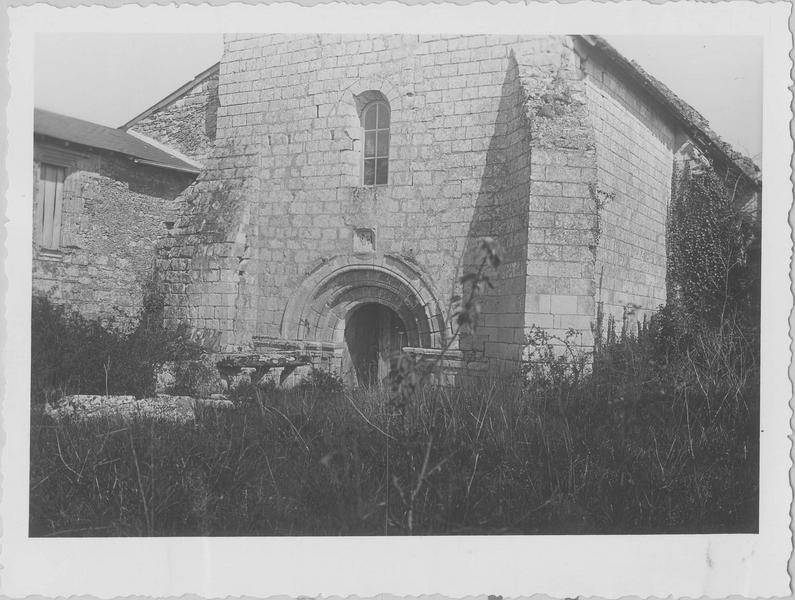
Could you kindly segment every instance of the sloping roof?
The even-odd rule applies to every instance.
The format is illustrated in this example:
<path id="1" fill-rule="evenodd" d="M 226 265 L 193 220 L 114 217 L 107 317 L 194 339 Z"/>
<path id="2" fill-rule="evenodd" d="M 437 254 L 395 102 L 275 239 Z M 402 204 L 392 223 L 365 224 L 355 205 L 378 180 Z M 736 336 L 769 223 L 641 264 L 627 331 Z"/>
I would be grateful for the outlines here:
<path id="1" fill-rule="evenodd" d="M 130 120 L 119 128 L 123 130 L 127 130 L 135 124 L 160 109 L 170 104 L 201 83 L 209 78 L 218 74 L 220 70 L 220 62 L 218 62 L 208 68 L 197 75 L 190 81 L 186 83 L 170 94 L 158 102 Z"/>
<path id="2" fill-rule="evenodd" d="M 41 109 L 34 109 L 34 134 L 53 138 L 88 147 L 110 151 L 130 156 L 138 162 L 167 169 L 196 174 L 200 172 L 200 168 L 167 151 L 156 147 L 124 131 Z"/>
<path id="3" fill-rule="evenodd" d="M 668 109 L 695 143 L 703 149 L 712 157 L 745 177 L 748 182 L 755 187 L 761 187 L 761 171 L 753 160 L 736 151 L 716 133 L 711 128 L 708 121 L 695 109 L 679 97 L 664 84 L 645 71 L 641 66 L 625 57 L 614 47 L 602 37 L 594 35 L 584 35 L 580 36 L 591 46 L 600 51 L 659 102 Z"/>

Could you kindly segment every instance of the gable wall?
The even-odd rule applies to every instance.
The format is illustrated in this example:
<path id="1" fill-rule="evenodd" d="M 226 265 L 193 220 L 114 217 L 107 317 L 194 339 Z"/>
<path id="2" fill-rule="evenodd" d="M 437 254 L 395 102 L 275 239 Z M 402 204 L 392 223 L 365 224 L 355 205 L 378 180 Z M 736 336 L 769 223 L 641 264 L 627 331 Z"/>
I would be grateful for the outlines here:
<path id="1" fill-rule="evenodd" d="M 129 129 L 143 134 L 200 162 L 210 154 L 216 135 L 216 125 L 218 102 L 218 73 L 215 72 L 177 99 L 137 122 Z"/>

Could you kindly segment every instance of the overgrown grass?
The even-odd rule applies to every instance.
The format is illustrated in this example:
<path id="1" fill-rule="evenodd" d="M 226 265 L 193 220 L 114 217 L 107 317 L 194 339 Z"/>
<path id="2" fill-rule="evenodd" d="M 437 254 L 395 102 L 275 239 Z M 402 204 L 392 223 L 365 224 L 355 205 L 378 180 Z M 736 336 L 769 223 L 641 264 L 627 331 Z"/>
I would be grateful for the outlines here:
<path id="1" fill-rule="evenodd" d="M 151 420 L 54 421 L 35 411 L 32 428 L 30 534 L 37 535 L 330 535 L 753 532 L 758 526 L 758 346 L 740 327 L 728 326 L 694 332 L 683 351 L 666 354 L 660 343 L 662 330 L 657 323 L 606 347 L 591 373 L 577 378 L 492 381 L 464 388 L 419 388 L 410 402 L 396 409 L 383 391 L 346 392 L 320 379 L 291 391 L 247 389 L 237 395 L 238 410 L 226 413 L 203 410 L 192 427 Z"/>
<path id="2" fill-rule="evenodd" d="M 327 535 L 755 532 L 758 528 L 759 420 L 759 227 L 736 211 L 733 191 L 710 169 L 684 174 L 675 187 L 669 238 L 669 305 L 634 329 L 625 326 L 618 335 L 613 320 L 596 311 L 594 355 L 584 355 L 565 338 L 553 339 L 541 329 L 530 330 L 527 367 L 519 376 L 441 389 L 427 384 L 441 359 L 424 364 L 404 355 L 393 373 L 391 389 L 349 392 L 334 378 L 317 371 L 293 391 L 243 386 L 231 394 L 238 408 L 228 412 L 201 411 L 192 426 L 153 420 L 51 420 L 32 402 L 30 508 L 30 535 Z M 35 401 L 55 386 L 98 392 L 147 394 L 154 384 L 154 366 L 191 350 L 181 336 L 162 327 L 162 299 L 152 294 L 136 331 L 123 336 L 42 301 L 34 304 L 32 377 Z M 479 296 L 501 263 L 494 239 L 478 242 L 483 258 L 477 271 L 462 278 L 464 297 L 455 297 L 451 321 L 457 328 L 453 338 L 476 327 Z"/>

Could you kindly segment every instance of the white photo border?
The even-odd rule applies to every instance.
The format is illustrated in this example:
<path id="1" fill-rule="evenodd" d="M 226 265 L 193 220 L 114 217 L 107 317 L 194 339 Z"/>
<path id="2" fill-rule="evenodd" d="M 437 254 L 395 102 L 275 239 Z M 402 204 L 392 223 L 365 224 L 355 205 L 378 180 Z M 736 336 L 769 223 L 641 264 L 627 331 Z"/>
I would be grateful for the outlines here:
<path id="1" fill-rule="evenodd" d="M 792 548 L 790 529 L 791 401 L 789 320 L 792 302 L 790 278 L 792 185 L 789 177 L 793 143 L 788 130 L 791 118 L 789 3 L 625 3 L 414 5 L 390 2 L 376 5 L 276 5 L 75 7 L 60 9 L 43 4 L 8 9 L 10 28 L 9 81 L 6 214 L 6 338 L 3 345 L 5 390 L 2 402 L 2 535 L 0 591 L 9 597 L 88 595 L 103 597 L 138 595 L 160 597 L 192 593 L 205 597 L 291 595 L 412 595 L 436 593 L 455 598 L 475 594 L 621 597 L 626 596 L 722 597 L 734 594 L 751 597 L 789 596 L 790 582 L 787 567 Z M 759 535 L 487 536 L 396 538 L 290 538 L 28 539 L 29 402 L 31 251 L 31 179 L 34 34 L 47 31 L 108 32 L 232 32 L 237 31 L 411 33 L 561 33 L 689 35 L 755 35 L 764 38 L 764 145 L 760 519 Z"/>

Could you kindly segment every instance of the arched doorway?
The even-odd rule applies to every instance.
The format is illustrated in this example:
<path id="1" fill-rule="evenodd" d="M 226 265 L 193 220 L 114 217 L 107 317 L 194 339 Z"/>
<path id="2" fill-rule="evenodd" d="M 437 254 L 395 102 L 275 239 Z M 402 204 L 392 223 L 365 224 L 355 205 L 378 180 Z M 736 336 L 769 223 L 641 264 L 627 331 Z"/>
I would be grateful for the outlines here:
<path id="1" fill-rule="evenodd" d="M 371 385 L 387 376 L 389 351 L 404 348 L 442 348 L 446 340 L 445 319 L 429 280 L 413 265 L 393 256 L 371 256 L 366 261 L 357 256 L 337 256 L 324 262 L 307 275 L 291 295 L 283 314 L 280 335 L 282 339 L 299 344 L 308 342 L 322 345 L 322 351 L 330 353 L 324 367 L 340 374 L 347 383 L 353 385 Z"/>
<path id="2" fill-rule="evenodd" d="M 344 334 L 343 379 L 351 386 L 371 387 L 377 385 L 387 377 L 402 348 L 407 344 L 407 331 L 404 322 L 394 310 L 377 303 L 366 303 L 355 308 L 346 316 Z"/>

